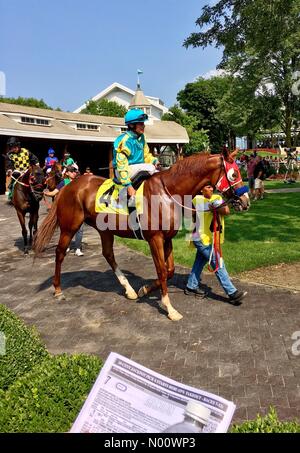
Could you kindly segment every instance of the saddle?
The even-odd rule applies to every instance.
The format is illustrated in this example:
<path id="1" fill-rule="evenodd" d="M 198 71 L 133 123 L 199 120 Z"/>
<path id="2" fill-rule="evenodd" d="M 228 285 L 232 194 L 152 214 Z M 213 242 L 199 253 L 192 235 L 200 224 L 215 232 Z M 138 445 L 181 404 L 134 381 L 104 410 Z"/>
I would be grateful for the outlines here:
<path id="1" fill-rule="evenodd" d="M 147 171 L 144 170 L 139 172 L 132 178 L 132 185 L 135 190 L 139 190 L 138 189 L 145 180 L 149 179 L 152 175 Z M 111 202 L 111 197 L 115 189 L 115 187 L 113 184 L 107 191 L 103 193 L 102 197 L 100 198 L 100 202 L 106 204 L 104 205 L 109 206 Z M 129 215 L 134 209 L 135 211 L 135 207 L 128 206 L 128 196 L 127 199 L 127 204 L 129 211 Z M 113 181 L 115 184 L 119 184 L 118 180 L 114 176 Z"/>

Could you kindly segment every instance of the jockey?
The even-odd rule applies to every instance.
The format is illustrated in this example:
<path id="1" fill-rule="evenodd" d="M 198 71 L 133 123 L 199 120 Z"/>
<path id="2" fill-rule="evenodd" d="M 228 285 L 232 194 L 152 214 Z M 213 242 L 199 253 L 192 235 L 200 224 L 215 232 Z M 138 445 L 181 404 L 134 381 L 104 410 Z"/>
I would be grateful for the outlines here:
<path id="1" fill-rule="evenodd" d="M 39 161 L 35 155 L 24 148 L 21 148 L 19 139 L 15 137 L 11 137 L 7 142 L 8 149 L 7 158 L 7 170 L 6 174 L 12 178 L 10 183 L 8 187 L 9 193 L 8 198 L 11 199 L 12 195 L 12 190 L 16 179 L 29 168 L 30 165 L 39 165 Z"/>
<path id="2" fill-rule="evenodd" d="M 46 173 L 50 173 L 48 172 L 51 171 L 51 167 L 56 163 L 58 162 L 58 160 L 56 156 L 55 158 L 55 153 L 54 149 L 50 148 L 49 147 L 48 153 L 48 157 L 46 157 L 45 162 L 45 169 Z"/>
<path id="3" fill-rule="evenodd" d="M 152 155 L 146 142 L 144 134 L 145 122 L 149 117 L 140 109 L 130 109 L 125 115 L 124 119 L 128 129 L 126 132 L 121 134 L 114 142 L 113 159 L 113 165 L 116 178 L 127 190 L 128 196 L 134 198 L 136 192 L 132 185 L 131 179 L 140 171 L 147 171 L 151 174 L 157 172 L 160 165 L 158 159 Z"/>
<path id="4" fill-rule="evenodd" d="M 66 151 L 65 151 L 63 155 L 63 158 L 61 162 L 62 167 L 63 171 L 62 170 L 62 175 L 65 175 L 66 169 L 69 166 L 74 166 L 77 171 L 79 170 L 78 166 L 70 155 L 70 153 Z"/>

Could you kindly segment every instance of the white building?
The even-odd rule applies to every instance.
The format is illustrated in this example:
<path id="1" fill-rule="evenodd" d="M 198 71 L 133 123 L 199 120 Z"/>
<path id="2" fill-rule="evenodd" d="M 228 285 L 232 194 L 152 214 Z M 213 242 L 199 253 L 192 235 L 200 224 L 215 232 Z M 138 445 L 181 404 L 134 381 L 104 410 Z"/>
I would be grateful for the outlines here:
<path id="1" fill-rule="evenodd" d="M 128 109 L 131 107 L 138 105 L 141 106 L 141 97 L 144 97 L 142 102 L 147 105 L 143 105 L 145 113 L 147 113 L 151 123 L 151 120 L 160 120 L 163 114 L 170 112 L 164 105 L 163 101 L 158 98 L 144 95 L 138 84 L 136 92 L 130 89 L 119 83 L 116 82 L 111 85 L 90 99 L 96 101 L 103 99 L 106 99 L 110 101 L 113 101 L 123 106 Z M 79 113 L 87 106 L 84 104 L 76 109 L 73 113 Z"/>

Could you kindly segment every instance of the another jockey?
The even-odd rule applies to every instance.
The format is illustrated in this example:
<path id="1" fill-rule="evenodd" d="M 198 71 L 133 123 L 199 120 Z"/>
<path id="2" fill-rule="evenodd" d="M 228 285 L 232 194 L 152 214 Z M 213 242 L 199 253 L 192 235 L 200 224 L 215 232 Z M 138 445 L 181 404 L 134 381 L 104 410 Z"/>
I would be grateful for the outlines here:
<path id="1" fill-rule="evenodd" d="M 48 157 L 46 157 L 45 162 L 45 169 L 46 173 L 48 173 L 50 172 L 53 165 L 58 162 L 57 156 L 56 158 L 55 156 L 55 152 L 53 148 L 49 148 L 48 153 Z"/>
<path id="2" fill-rule="evenodd" d="M 157 172 L 160 165 L 158 159 L 152 155 L 146 142 L 144 134 L 145 124 L 144 124 L 148 117 L 141 109 L 130 109 L 125 115 L 124 119 L 128 129 L 126 132 L 121 134 L 114 142 L 113 165 L 116 179 L 127 189 L 128 196 L 134 200 L 135 194 L 136 192 L 132 185 L 132 178 L 141 171 L 147 171 L 151 174 Z"/>
<path id="3" fill-rule="evenodd" d="M 8 146 L 6 174 L 12 178 L 10 183 L 8 187 L 9 193 L 8 198 L 11 199 L 12 197 L 12 192 L 15 181 L 28 169 L 30 165 L 39 165 L 38 158 L 32 153 L 25 148 L 21 148 L 19 139 L 15 137 L 11 137 L 7 142 L 7 146 Z"/>
<path id="4" fill-rule="evenodd" d="M 63 155 L 63 158 L 61 162 L 62 168 L 63 169 L 62 174 L 64 175 L 68 166 L 74 166 L 77 171 L 79 170 L 78 166 L 70 155 L 70 153 L 66 151 L 65 151 Z"/>

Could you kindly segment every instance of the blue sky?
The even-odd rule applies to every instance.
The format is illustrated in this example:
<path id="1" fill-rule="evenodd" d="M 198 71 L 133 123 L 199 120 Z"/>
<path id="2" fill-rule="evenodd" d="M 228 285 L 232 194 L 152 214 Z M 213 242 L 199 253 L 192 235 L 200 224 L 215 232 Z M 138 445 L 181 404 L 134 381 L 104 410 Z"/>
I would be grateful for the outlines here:
<path id="1" fill-rule="evenodd" d="M 142 69 L 141 84 L 145 94 L 160 97 L 168 107 L 175 103 L 177 93 L 189 82 L 215 68 L 221 57 L 221 51 L 211 48 L 204 50 L 181 47 L 184 40 L 192 31 L 199 31 L 194 22 L 200 15 L 202 6 L 210 0 L 126 0 L 50 0 L 0 0 L 0 70 L 6 74 L 6 95 L 12 97 L 18 96 L 43 98 L 49 105 L 71 111 L 112 83 L 118 82 L 135 90 L 137 69 Z"/>

